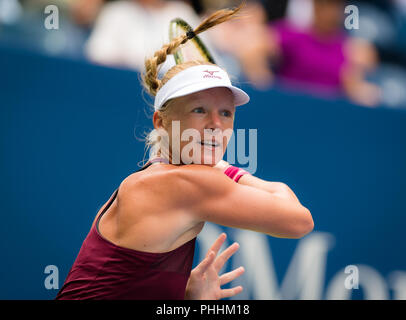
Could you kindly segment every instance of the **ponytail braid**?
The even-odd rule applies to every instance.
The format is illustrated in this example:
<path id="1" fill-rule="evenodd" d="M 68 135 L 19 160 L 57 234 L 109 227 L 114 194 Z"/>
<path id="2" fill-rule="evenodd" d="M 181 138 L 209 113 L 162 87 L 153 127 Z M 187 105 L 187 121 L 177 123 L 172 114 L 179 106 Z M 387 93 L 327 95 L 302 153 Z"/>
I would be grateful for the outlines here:
<path id="1" fill-rule="evenodd" d="M 154 53 L 153 57 L 149 58 L 145 60 L 145 73 L 142 75 L 143 85 L 148 92 L 154 97 L 164 82 L 158 79 L 159 66 L 166 61 L 167 55 L 173 54 L 177 50 L 180 45 L 184 44 L 195 35 L 197 35 L 217 25 L 236 17 L 236 13 L 240 11 L 245 6 L 245 0 L 243 2 L 237 7 L 233 9 L 226 9 L 218 10 L 202 21 L 202 23 L 191 33 L 186 33 L 176 38 L 169 43 L 162 46 L 162 48 Z"/>

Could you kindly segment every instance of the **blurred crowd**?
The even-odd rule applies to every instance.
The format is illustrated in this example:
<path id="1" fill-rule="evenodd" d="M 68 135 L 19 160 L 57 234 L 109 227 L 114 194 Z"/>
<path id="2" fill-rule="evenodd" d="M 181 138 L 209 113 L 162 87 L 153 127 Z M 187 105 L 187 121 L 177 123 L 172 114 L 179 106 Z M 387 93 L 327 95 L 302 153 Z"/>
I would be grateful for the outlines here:
<path id="1" fill-rule="evenodd" d="M 385 106 L 395 108 L 406 108 L 406 0 L 347 1 L 343 0 L 246 0 L 246 5 L 239 18 L 217 26 L 204 33 L 201 37 L 218 64 L 226 69 L 237 83 L 247 83 L 259 90 L 267 90 L 275 86 L 291 91 L 302 92 L 327 98 L 346 97 L 354 103 L 366 107 Z M 150 56 L 168 40 L 169 21 L 179 16 L 195 28 L 208 14 L 221 8 L 238 6 L 242 0 L 53 0 L 0 0 L 0 45 L 17 47 L 44 52 L 50 55 L 68 56 L 107 66 L 143 70 L 145 57 Z M 43 23 L 50 13 L 43 10 L 51 4 L 58 8 L 57 29 L 47 29 Z M 173 62 L 169 60 L 162 70 L 167 70 Z M 355 6 L 359 13 L 349 10 L 349 5 Z"/>

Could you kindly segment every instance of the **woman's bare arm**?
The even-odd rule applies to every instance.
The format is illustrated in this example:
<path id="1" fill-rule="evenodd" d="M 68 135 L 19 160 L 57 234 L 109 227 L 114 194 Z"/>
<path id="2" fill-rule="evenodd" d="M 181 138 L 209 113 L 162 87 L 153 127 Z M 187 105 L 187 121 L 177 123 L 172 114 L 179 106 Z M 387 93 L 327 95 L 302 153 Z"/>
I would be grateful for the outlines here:
<path id="1" fill-rule="evenodd" d="M 301 204 L 293 191 L 285 183 L 268 181 L 261 179 L 252 175 L 244 175 L 239 179 L 238 183 L 244 185 L 250 186 L 259 189 L 263 190 L 270 193 L 275 196 L 294 202 L 300 205 Z"/>
<path id="2" fill-rule="evenodd" d="M 299 204 L 301 204 L 298 199 L 294 193 L 285 183 L 279 182 L 267 181 L 254 176 L 249 174 L 246 174 L 241 177 L 238 182 L 240 184 L 249 186 L 266 191 L 267 192 L 271 193 L 276 196 L 289 200 L 293 201 Z M 213 167 L 223 173 L 231 165 L 227 161 L 221 160 Z"/>
<path id="3" fill-rule="evenodd" d="M 291 200 L 297 197 L 291 194 L 290 199 L 282 197 L 262 189 L 234 182 L 218 170 L 206 166 L 196 165 L 187 165 L 173 171 L 178 191 L 175 197 L 178 205 L 188 209 L 197 221 L 208 221 L 226 226 L 257 231 L 276 237 L 287 238 L 301 238 L 313 229 L 313 221 L 309 210 L 296 201 Z M 262 180 L 263 188 L 271 188 L 271 185 Z M 245 181 L 252 180 L 246 177 Z M 288 194 L 286 187 L 284 193 Z"/>

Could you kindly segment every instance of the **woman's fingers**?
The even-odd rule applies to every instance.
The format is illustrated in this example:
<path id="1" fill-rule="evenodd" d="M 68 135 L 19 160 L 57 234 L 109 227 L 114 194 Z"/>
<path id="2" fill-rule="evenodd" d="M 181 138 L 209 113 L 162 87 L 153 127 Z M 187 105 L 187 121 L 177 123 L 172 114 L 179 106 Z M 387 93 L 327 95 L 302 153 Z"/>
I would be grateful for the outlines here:
<path id="1" fill-rule="evenodd" d="M 220 292 L 220 299 L 225 298 L 231 297 L 236 295 L 242 292 L 243 288 L 242 286 L 238 286 L 230 289 L 222 289 Z"/>
<path id="2" fill-rule="evenodd" d="M 236 242 L 235 242 L 226 249 L 216 258 L 214 266 L 215 266 L 217 272 L 219 272 L 222 268 L 227 260 L 239 249 L 239 244 Z"/>
<path id="3" fill-rule="evenodd" d="M 194 271 L 200 274 L 204 274 L 213 262 L 216 256 L 214 252 L 209 250 L 208 254 L 207 255 L 199 265 L 195 267 Z"/>
<path id="4" fill-rule="evenodd" d="M 221 286 L 234 280 L 238 277 L 242 275 L 245 271 L 243 267 L 240 267 L 232 271 L 225 273 L 224 274 L 220 276 L 220 286 Z"/>
<path id="5" fill-rule="evenodd" d="M 221 233 L 220 235 L 213 244 L 207 254 L 208 255 L 210 251 L 212 251 L 217 255 L 221 247 L 226 239 L 227 235 L 225 233 Z"/>

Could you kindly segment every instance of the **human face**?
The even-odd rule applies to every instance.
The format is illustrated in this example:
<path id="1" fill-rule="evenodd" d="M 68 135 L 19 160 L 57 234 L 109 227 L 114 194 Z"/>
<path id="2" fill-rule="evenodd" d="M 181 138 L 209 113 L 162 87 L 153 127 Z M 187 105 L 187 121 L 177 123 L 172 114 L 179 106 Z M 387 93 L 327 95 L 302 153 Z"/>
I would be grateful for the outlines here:
<path id="1" fill-rule="evenodd" d="M 169 158 L 171 163 L 178 161 L 177 163 L 188 164 L 192 163 L 213 166 L 223 158 L 229 140 L 232 134 L 235 110 L 233 95 L 229 89 L 221 87 L 204 90 L 185 96 L 174 99 L 170 107 L 171 109 L 168 118 L 162 121 L 162 126 L 166 131 L 169 137 Z M 203 142 L 208 142 L 215 143 L 215 147 Z"/>

